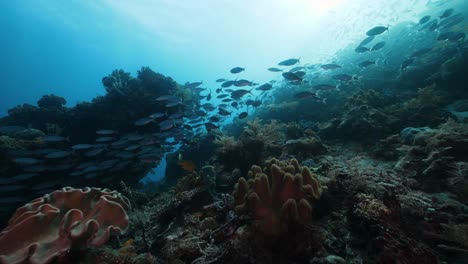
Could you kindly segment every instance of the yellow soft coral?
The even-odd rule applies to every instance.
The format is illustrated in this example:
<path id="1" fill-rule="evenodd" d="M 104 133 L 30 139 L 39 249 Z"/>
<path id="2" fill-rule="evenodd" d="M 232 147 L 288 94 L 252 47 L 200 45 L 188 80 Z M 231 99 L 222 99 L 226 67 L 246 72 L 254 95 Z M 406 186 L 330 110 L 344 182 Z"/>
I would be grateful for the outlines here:
<path id="1" fill-rule="evenodd" d="M 322 191 L 321 185 L 307 167 L 300 167 L 298 162 L 294 159 L 288 162 L 281 162 L 275 159 L 264 162 L 266 167 L 262 170 L 259 166 L 254 165 L 247 175 L 248 180 L 241 177 L 235 187 L 234 194 L 237 213 L 249 212 L 254 217 L 257 230 L 266 235 L 278 236 L 285 234 L 289 231 L 290 227 L 299 224 L 306 225 L 310 220 L 312 212 L 312 203 L 320 198 Z"/>

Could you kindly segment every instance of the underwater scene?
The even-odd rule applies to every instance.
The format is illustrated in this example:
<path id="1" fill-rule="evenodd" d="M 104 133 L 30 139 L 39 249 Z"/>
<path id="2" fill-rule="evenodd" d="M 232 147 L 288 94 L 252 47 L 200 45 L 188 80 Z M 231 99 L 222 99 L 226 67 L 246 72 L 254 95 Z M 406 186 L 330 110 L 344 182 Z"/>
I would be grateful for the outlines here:
<path id="1" fill-rule="evenodd" d="M 468 0 L 354 0 L 228 1 L 108 0 L 90 1 L 18 0 L 0 2 L 1 41 L 0 154 L 0 264 L 97 263 L 130 264 L 234 263 L 337 264 L 453 264 L 468 263 L 468 38 Z"/>

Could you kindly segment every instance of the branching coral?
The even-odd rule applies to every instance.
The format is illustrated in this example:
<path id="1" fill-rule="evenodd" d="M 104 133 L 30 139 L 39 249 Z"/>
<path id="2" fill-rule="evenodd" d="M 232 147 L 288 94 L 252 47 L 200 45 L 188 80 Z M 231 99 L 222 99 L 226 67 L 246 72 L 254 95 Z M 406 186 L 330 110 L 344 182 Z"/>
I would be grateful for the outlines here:
<path id="1" fill-rule="evenodd" d="M 0 233 L 0 263 L 32 263 L 36 264 L 49 263 L 57 258 L 64 258 L 70 251 L 91 246 L 97 247 L 103 245 L 113 233 L 125 233 L 128 225 L 128 216 L 126 212 L 130 207 L 129 200 L 117 192 L 95 188 L 74 189 L 69 187 L 61 189 L 34 200 L 17 210 L 10 220 L 7 228 Z"/>
<path id="2" fill-rule="evenodd" d="M 265 235 L 278 236 L 286 234 L 292 228 L 297 227 L 298 224 L 307 225 L 311 219 L 313 202 L 320 198 L 322 192 L 322 188 L 316 177 L 305 167 L 300 167 L 298 162 L 294 159 L 287 162 L 281 162 L 276 159 L 272 159 L 265 162 L 265 169 L 254 165 L 249 172 L 247 178 L 240 178 L 236 186 L 233 194 L 235 199 L 236 209 L 237 213 L 244 213 L 248 212 L 254 217 L 257 230 Z"/>

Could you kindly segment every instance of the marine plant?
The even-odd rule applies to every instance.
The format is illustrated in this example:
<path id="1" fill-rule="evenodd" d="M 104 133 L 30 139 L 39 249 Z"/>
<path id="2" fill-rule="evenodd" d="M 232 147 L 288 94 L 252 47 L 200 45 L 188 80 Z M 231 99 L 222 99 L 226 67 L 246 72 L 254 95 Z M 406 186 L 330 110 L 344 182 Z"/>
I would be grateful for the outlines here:
<path id="1" fill-rule="evenodd" d="M 294 159 L 287 161 L 280 161 L 276 159 L 271 159 L 266 161 L 263 169 L 259 166 L 253 165 L 248 173 L 246 178 L 241 177 L 235 187 L 233 194 L 235 201 L 235 210 L 240 214 L 250 214 L 253 218 L 255 222 L 255 227 L 258 232 L 267 236 L 283 236 L 292 230 L 300 226 L 309 226 L 312 215 L 314 202 L 318 200 L 323 192 L 320 184 L 315 175 L 306 167 L 300 167 L 298 161 Z"/>
<path id="2" fill-rule="evenodd" d="M 127 231 L 129 221 L 127 212 L 130 208 L 130 201 L 118 192 L 105 189 L 94 188 L 74 189 L 70 187 L 66 187 L 36 199 L 17 209 L 9 221 L 9 225 L 0 234 L 0 263 L 4 264 L 23 263 L 30 263 L 41 264 L 50 263 L 57 259 L 65 259 L 71 251 L 81 250 L 90 247 L 99 247 L 107 242 L 111 234 L 121 234 Z"/>

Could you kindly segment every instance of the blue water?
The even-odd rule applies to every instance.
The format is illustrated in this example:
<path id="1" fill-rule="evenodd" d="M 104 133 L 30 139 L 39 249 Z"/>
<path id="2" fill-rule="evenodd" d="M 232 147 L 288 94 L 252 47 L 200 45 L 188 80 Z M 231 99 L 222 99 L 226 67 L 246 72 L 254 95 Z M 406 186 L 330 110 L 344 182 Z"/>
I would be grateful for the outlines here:
<path id="1" fill-rule="evenodd" d="M 411 21 L 416 22 L 426 9 L 446 2 L 452 5 L 458 1 L 379 1 L 370 5 L 365 1 L 294 1 L 290 3 L 282 1 L 261 1 L 253 3 L 244 1 L 199 1 L 195 2 L 159 1 L 22 1 L 1 1 L 0 32 L 2 39 L 0 43 L 1 60 L 0 67 L 2 94 L 0 105 L 0 115 L 5 115 L 8 109 L 20 103 L 35 103 L 42 95 L 53 93 L 66 98 L 69 106 L 105 94 L 100 80 L 115 68 L 122 68 L 134 75 L 141 66 L 147 66 L 174 79 L 180 83 L 203 80 L 206 86 L 214 86 L 214 79 L 229 77 L 228 70 L 235 66 L 245 67 L 247 73 L 239 76 L 258 82 L 270 81 L 276 75 L 265 70 L 284 58 L 301 57 L 301 62 L 318 63 L 332 59 L 335 53 L 346 46 L 361 39 L 363 32 L 374 25 Z"/>

